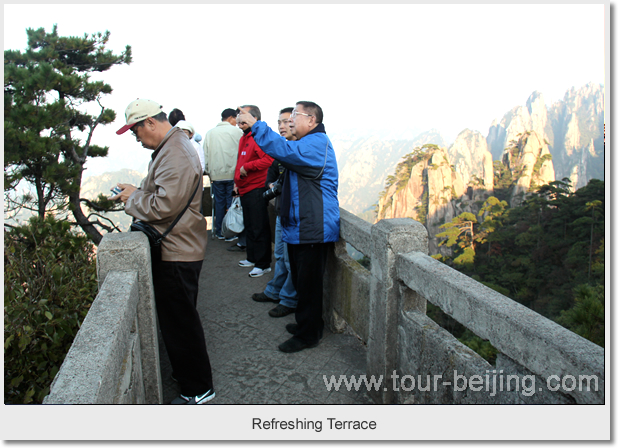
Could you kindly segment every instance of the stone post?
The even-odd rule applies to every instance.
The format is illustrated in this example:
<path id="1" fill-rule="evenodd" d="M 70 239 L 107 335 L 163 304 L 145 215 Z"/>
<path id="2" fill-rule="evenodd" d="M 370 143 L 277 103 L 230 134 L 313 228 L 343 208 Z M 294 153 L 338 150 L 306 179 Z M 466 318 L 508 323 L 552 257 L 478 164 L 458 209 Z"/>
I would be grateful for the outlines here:
<path id="1" fill-rule="evenodd" d="M 369 378 L 374 375 L 376 379 L 382 378 L 382 390 L 378 391 L 370 390 L 371 394 L 377 403 L 394 403 L 395 399 L 391 376 L 396 367 L 397 353 L 397 338 L 398 318 L 400 306 L 400 289 L 396 274 L 395 262 L 397 254 L 410 252 L 414 251 L 428 253 L 428 235 L 424 226 L 420 223 L 409 218 L 383 219 L 371 227 L 372 242 L 370 295 L 369 312 L 369 331 L 367 361 Z"/>
<path id="2" fill-rule="evenodd" d="M 138 329 L 141 347 L 141 356 L 145 393 L 146 404 L 160 404 L 163 400 L 159 353 L 157 323 L 153 284 L 149 243 L 145 235 L 140 232 L 125 232 L 105 235 L 98 247 L 97 258 L 97 269 L 99 288 L 103 283 L 109 271 L 138 271 L 139 301 L 137 307 L 137 315 Z"/>

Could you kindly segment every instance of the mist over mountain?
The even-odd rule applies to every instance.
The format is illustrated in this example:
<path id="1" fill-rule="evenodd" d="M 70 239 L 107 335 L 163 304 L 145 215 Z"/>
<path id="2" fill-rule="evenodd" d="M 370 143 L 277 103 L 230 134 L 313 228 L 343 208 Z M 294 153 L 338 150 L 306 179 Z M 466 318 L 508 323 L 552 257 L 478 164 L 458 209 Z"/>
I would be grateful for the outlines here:
<path id="1" fill-rule="evenodd" d="M 340 206 L 357 215 L 369 220 L 373 218 L 373 207 L 376 203 L 380 192 L 383 188 L 385 179 L 388 174 L 393 172 L 401 157 L 409 153 L 416 147 L 429 143 L 444 146 L 446 142 L 437 130 L 430 130 L 419 135 L 411 140 L 382 140 L 375 136 L 350 140 L 333 140 L 333 144 L 337 157 L 339 172 L 339 196 Z"/>
<path id="2" fill-rule="evenodd" d="M 591 178 L 604 179 L 604 103 L 605 91 L 604 86 L 590 83 L 578 89 L 572 88 L 566 92 L 564 98 L 547 107 L 540 92 L 533 92 L 524 106 L 515 107 L 506 113 L 499 122 L 495 119 L 489 130 L 487 142 L 494 160 L 501 160 L 505 149 L 521 134 L 527 131 L 534 131 L 542 141 L 546 141 L 549 152 L 552 156 L 557 180 L 569 177 L 575 190 L 585 186 Z"/>
<path id="3" fill-rule="evenodd" d="M 529 98 L 525 107 L 516 107 L 505 114 L 500 123 L 494 121 L 486 138 L 478 132 L 465 129 L 448 149 L 432 145 L 419 146 L 401 158 L 392 175 L 388 175 L 372 222 L 379 219 L 409 217 L 423 223 L 428 230 L 430 253 L 448 255 L 449 250 L 439 244 L 436 235 L 442 231 L 441 226 L 465 211 L 476 216 L 489 196 L 497 195 L 512 207 L 520 206 L 531 190 L 566 177 L 570 178 L 572 191 L 578 190 L 593 178 L 604 179 L 603 95 L 604 87 L 589 84 L 578 90 L 570 89 L 564 99 L 547 108 L 540 93 L 534 92 Z"/>
<path id="4" fill-rule="evenodd" d="M 381 140 L 374 137 L 349 141 L 333 141 L 338 157 L 340 177 L 339 198 L 341 206 L 371 222 L 375 220 L 374 207 L 389 175 L 394 174 L 395 168 L 404 156 L 423 144 L 432 143 L 446 149 L 449 162 L 460 178 L 464 189 L 475 188 L 480 185 L 489 192 L 493 189 L 493 161 L 499 161 L 507 164 L 513 159 L 511 150 L 519 145 L 525 159 L 514 158 L 524 171 L 516 195 L 528 189 L 532 180 L 534 166 L 538 161 L 542 166 L 542 173 L 535 172 L 536 182 L 546 183 L 566 177 L 570 178 L 574 189 L 586 185 L 591 178 L 604 179 L 604 87 L 592 82 L 578 89 L 573 88 L 567 91 L 563 99 L 549 106 L 545 104 L 541 93 L 533 92 L 528 99 L 525 106 L 518 106 L 505 113 L 500 121 L 494 119 L 487 136 L 465 128 L 448 148 L 438 130 L 429 131 L 409 140 Z"/>

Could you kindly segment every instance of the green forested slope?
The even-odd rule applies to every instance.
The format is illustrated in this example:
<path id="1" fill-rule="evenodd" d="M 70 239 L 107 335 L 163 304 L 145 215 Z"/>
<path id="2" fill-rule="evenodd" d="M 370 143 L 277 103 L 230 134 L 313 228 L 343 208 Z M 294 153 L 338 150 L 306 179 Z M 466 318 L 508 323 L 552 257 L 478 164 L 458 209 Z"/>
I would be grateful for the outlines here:
<path id="1" fill-rule="evenodd" d="M 604 346 L 604 241 L 605 189 L 603 181 L 593 179 L 584 187 L 571 194 L 567 178 L 538 188 L 536 192 L 529 194 L 521 206 L 512 208 L 503 200 L 500 182 L 496 183 L 496 196 L 488 198 L 478 216 L 465 212 L 443 226 L 446 231 L 437 235 L 445 239 L 441 242 L 453 248 L 453 257 L 435 256 L 449 265 L 600 345 Z"/>

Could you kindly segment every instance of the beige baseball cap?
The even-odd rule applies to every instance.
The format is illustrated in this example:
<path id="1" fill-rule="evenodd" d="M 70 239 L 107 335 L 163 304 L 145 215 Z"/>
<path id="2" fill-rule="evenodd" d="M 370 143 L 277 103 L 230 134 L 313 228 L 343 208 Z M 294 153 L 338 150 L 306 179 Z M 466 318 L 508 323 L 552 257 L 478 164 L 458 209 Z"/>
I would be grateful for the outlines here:
<path id="1" fill-rule="evenodd" d="M 175 126 L 181 129 L 190 131 L 191 134 L 194 134 L 195 132 L 193 125 L 188 122 L 184 120 L 180 120 Z"/>
<path id="2" fill-rule="evenodd" d="M 125 112 L 126 124 L 116 132 L 119 135 L 124 133 L 131 128 L 138 122 L 150 117 L 157 115 L 162 112 L 162 106 L 152 100 L 144 99 L 136 99 L 129 104 Z"/>

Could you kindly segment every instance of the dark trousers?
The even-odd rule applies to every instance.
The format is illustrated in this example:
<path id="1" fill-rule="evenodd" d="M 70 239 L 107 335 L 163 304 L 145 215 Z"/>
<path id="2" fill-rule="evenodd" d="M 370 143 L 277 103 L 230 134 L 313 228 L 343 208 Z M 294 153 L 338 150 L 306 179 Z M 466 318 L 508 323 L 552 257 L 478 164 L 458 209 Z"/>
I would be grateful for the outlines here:
<path id="1" fill-rule="evenodd" d="M 175 377 L 179 382 L 182 394 L 186 396 L 196 396 L 204 393 L 213 388 L 211 368 L 205 342 L 204 334 L 199 314 L 196 308 L 198 291 L 198 284 L 202 261 L 196 262 L 171 262 L 161 261 L 153 264 L 153 282 L 158 319 L 164 341 Z"/>
<path id="2" fill-rule="evenodd" d="M 215 181 L 211 182 L 211 188 L 214 196 L 215 206 L 215 220 L 213 225 L 216 236 L 221 236 L 223 219 L 232 202 L 232 195 L 234 183 L 232 179 L 227 181 Z"/>
<path id="3" fill-rule="evenodd" d="M 257 188 L 241 196 L 241 203 L 243 210 L 243 219 L 245 228 L 247 260 L 255 264 L 256 267 L 263 269 L 270 267 L 272 259 L 272 249 L 270 225 L 269 217 L 267 207 L 267 202 L 262 195 L 266 188 Z"/>
<path id="4" fill-rule="evenodd" d="M 322 337 L 324 325 L 322 317 L 323 301 L 323 282 L 328 252 L 332 247 L 332 243 L 320 243 L 318 244 L 288 244 L 288 251 L 293 284 L 297 292 L 298 302 L 295 313 L 298 329 L 294 336 L 309 344 L 317 343 Z"/>

